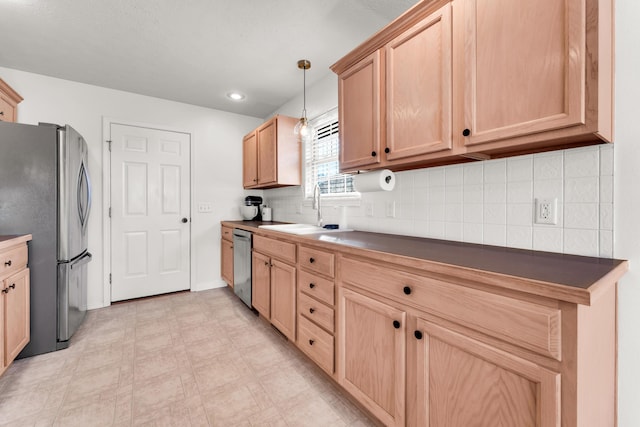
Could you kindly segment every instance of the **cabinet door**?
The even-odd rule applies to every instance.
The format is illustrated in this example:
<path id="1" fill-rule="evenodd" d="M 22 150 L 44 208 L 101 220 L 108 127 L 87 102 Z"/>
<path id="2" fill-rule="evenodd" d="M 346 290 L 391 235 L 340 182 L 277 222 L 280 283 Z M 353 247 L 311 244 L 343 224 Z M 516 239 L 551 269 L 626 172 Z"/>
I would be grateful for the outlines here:
<path id="1" fill-rule="evenodd" d="M 221 239 L 221 275 L 224 281 L 233 289 L 233 243 L 230 241 L 225 239 Z"/>
<path id="2" fill-rule="evenodd" d="M 257 136 L 255 132 L 252 133 L 244 137 L 243 142 L 243 186 L 246 188 L 258 185 L 258 167 Z"/>
<path id="3" fill-rule="evenodd" d="M 4 309 L 5 331 L 4 333 L 5 353 L 4 357 L 5 365 L 10 364 L 30 340 L 30 310 L 29 287 L 29 269 L 25 269 L 20 272 L 8 278 L 4 282 L 4 289 L 8 290 L 4 294 Z"/>
<path id="4" fill-rule="evenodd" d="M 386 46 L 386 97 L 387 119 L 386 160 L 392 161 L 444 150 L 452 149 L 452 77 L 452 42 L 451 5 L 447 4 L 417 25 L 395 39 Z"/>
<path id="5" fill-rule="evenodd" d="M 258 184 L 263 185 L 277 182 L 277 120 L 275 118 L 263 124 L 257 131 L 258 145 Z"/>
<path id="6" fill-rule="evenodd" d="M 472 425 L 518 426 L 534 426 L 547 427 L 560 425 L 560 374 L 548 370 L 533 363 L 421 319 L 417 319 L 417 329 L 414 339 L 418 339 L 415 376 L 418 380 L 417 397 L 417 426 L 437 426 L 464 427 Z"/>
<path id="7" fill-rule="evenodd" d="M 296 268 L 277 260 L 272 260 L 271 269 L 271 323 L 289 339 L 295 342 L 296 297 Z"/>
<path id="8" fill-rule="evenodd" d="M 342 287 L 339 291 L 339 325 L 338 340 L 339 344 L 338 365 L 339 383 L 387 426 L 404 426 L 405 414 L 405 393 L 406 313 L 388 305 Z"/>
<path id="9" fill-rule="evenodd" d="M 468 147 L 490 142 L 579 125 L 585 122 L 584 100 L 585 58 L 585 2 L 580 0 L 496 1 L 462 0 L 464 21 L 459 64 L 456 68 L 458 75 L 456 83 L 463 92 L 463 118 L 453 133 Z M 513 146 L 514 141 L 504 141 L 505 147 Z"/>
<path id="10" fill-rule="evenodd" d="M 342 171 L 356 170 L 360 167 L 374 165 L 380 163 L 381 115 L 381 68 L 380 51 L 376 51 L 360 62 L 338 76 L 339 84 L 340 162 L 340 167 Z"/>
<path id="11" fill-rule="evenodd" d="M 260 253 L 254 251 L 252 254 L 252 304 L 255 309 L 266 318 L 270 320 L 270 266 L 271 262 L 270 258 Z"/>

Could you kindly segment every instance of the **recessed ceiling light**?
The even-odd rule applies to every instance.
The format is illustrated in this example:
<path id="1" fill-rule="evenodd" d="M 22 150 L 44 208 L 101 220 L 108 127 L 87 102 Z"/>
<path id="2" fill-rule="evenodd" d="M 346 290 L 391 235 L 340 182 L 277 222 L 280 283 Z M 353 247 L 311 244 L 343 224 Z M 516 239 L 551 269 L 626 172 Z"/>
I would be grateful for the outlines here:
<path id="1" fill-rule="evenodd" d="M 246 96 L 238 92 L 229 92 L 228 94 L 227 92 L 227 97 L 232 100 L 236 101 L 240 101 L 244 99 L 245 97 Z"/>

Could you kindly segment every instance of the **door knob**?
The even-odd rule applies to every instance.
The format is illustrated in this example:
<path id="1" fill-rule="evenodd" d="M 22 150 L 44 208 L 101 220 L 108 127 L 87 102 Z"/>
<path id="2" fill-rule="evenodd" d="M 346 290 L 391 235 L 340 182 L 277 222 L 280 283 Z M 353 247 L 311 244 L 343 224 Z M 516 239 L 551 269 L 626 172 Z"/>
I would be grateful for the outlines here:
<path id="1" fill-rule="evenodd" d="M 182 218 L 181 221 L 183 223 L 187 223 L 188 221 L 188 219 L 186 218 Z"/>

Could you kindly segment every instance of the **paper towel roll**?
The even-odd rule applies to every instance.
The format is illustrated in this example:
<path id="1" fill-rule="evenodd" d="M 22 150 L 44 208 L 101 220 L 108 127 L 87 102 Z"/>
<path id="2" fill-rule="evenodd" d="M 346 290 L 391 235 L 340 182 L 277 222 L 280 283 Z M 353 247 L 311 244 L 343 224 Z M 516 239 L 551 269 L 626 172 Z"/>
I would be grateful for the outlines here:
<path id="1" fill-rule="evenodd" d="M 393 172 L 387 169 L 361 173 L 353 175 L 353 179 L 355 190 L 360 192 L 390 191 L 394 189 L 395 183 L 395 176 Z"/>

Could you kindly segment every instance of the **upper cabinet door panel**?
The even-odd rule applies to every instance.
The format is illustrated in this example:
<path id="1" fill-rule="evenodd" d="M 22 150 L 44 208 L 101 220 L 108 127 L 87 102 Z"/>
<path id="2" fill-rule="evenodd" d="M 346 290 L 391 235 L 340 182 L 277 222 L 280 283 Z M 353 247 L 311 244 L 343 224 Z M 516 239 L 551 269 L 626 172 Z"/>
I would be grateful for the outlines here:
<path id="1" fill-rule="evenodd" d="M 395 39 L 386 46 L 386 88 L 387 124 L 386 159 L 390 161 L 452 148 L 451 134 L 452 106 L 452 42 L 451 5 L 447 4 L 428 18 Z"/>
<path id="2" fill-rule="evenodd" d="M 380 162 L 380 155 L 379 151 L 381 130 L 381 66 L 380 51 L 376 51 L 340 75 L 339 76 L 339 110 L 340 132 L 340 169 L 344 171 L 357 169 L 357 167 L 375 164 Z"/>
<path id="3" fill-rule="evenodd" d="M 245 188 L 254 186 L 258 184 L 257 173 L 257 137 L 256 132 L 252 132 L 243 139 L 243 185 Z"/>
<path id="4" fill-rule="evenodd" d="M 585 68 L 585 6 L 582 0 L 464 0 L 464 46 L 459 72 L 463 73 L 464 128 L 469 130 L 463 141 L 466 146 L 585 124 L 585 94 L 584 90 Z M 464 129 L 456 129 L 461 135 Z"/>
<path id="5" fill-rule="evenodd" d="M 276 136 L 277 126 L 277 122 L 275 119 L 268 122 L 257 130 L 259 144 L 258 145 L 258 183 L 262 185 L 263 184 L 275 183 L 277 180 L 277 140 Z"/>

